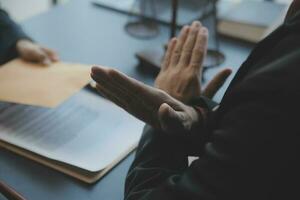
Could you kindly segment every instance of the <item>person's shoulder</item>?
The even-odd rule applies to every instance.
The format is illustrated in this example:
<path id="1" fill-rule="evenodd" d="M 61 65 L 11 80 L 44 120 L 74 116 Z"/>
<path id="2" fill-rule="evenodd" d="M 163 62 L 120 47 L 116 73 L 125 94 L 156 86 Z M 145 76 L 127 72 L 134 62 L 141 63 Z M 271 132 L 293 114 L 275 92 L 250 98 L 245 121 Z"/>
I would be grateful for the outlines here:
<path id="1" fill-rule="evenodd" d="M 233 106 L 239 106 L 248 104 L 267 105 L 275 109 L 285 109 L 290 106 L 295 110 L 300 111 L 300 103 L 299 105 L 300 97 L 300 49 L 295 51 L 269 63 L 261 68 L 255 71 L 246 77 L 235 86 L 226 96 L 222 101 L 223 112 L 227 110 Z"/>
<path id="2" fill-rule="evenodd" d="M 0 17 L 3 17 L 8 15 L 6 11 L 1 7 L 1 3 L 0 6 Z"/>
<path id="3" fill-rule="evenodd" d="M 293 16 L 289 19 L 286 20 L 284 24 L 286 27 L 287 28 L 294 31 L 300 31 L 300 10 L 293 15 L 295 16 Z"/>
<path id="4" fill-rule="evenodd" d="M 252 79 L 258 77 L 262 77 L 272 75 L 271 77 L 275 79 L 280 78 L 280 80 L 285 79 L 291 79 L 292 77 L 296 77 L 300 78 L 300 45 L 299 48 L 287 54 L 285 54 L 278 58 L 273 60 L 264 66 L 259 69 L 255 70 L 252 74 L 247 77 L 247 79 Z"/>
<path id="5" fill-rule="evenodd" d="M 252 91 L 259 94 L 282 95 L 287 95 L 293 97 L 300 96 L 300 48 L 295 50 L 276 59 L 275 59 L 259 69 L 256 70 L 244 79 L 239 86 L 239 89 L 251 92 Z"/>

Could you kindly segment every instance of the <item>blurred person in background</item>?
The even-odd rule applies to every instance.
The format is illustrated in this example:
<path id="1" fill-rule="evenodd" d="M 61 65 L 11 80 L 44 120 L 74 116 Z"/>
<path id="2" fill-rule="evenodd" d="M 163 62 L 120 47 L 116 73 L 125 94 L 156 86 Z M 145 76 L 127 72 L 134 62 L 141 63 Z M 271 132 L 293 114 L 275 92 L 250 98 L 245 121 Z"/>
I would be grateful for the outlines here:
<path id="1" fill-rule="evenodd" d="M 36 43 L 28 36 L 24 32 L 20 26 L 10 18 L 6 11 L 3 10 L 0 5 L 0 65 L 5 63 L 11 59 L 19 57 L 27 61 L 31 62 L 40 63 L 46 65 L 51 64 L 51 63 L 59 60 L 58 55 L 52 50 L 48 48 L 42 46 Z"/>

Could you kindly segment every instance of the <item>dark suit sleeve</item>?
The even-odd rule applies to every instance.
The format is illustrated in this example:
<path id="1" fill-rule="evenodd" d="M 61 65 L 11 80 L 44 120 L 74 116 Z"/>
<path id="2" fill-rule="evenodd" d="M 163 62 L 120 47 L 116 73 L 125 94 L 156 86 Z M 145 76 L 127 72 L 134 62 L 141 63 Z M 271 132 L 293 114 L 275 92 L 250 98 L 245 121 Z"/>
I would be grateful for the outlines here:
<path id="1" fill-rule="evenodd" d="M 2 64 L 13 58 L 17 56 L 16 48 L 15 46 L 17 41 L 21 39 L 29 39 L 28 37 L 23 31 L 20 26 L 15 23 L 8 15 L 5 11 L 0 8 L 0 64 Z"/>
<path id="2" fill-rule="evenodd" d="M 200 107 L 205 109 L 209 111 L 209 112 L 213 110 L 220 105 L 216 102 L 204 96 L 201 96 L 201 97 L 193 99 L 188 103 L 188 105 L 195 106 L 200 106 Z"/>
<path id="3" fill-rule="evenodd" d="M 299 76 L 293 79 L 299 70 L 281 70 L 280 66 L 298 66 L 299 60 L 293 63 L 278 62 L 266 67 L 275 71 L 262 71 L 245 80 L 236 88 L 227 101 L 227 110 L 222 110 L 222 117 L 218 119 L 214 128 L 211 132 L 211 137 L 205 145 L 204 153 L 188 167 L 184 148 L 181 139 L 147 127 L 144 132 L 136 154 L 136 157 L 129 171 L 126 182 L 125 199 L 130 200 L 180 200 L 241 199 L 271 199 L 271 190 L 277 187 L 276 183 L 283 171 L 287 171 L 286 164 L 292 162 L 297 156 L 297 140 L 299 129 L 295 125 L 296 114 L 299 110 L 298 101 L 294 88 L 277 80 L 288 81 L 294 81 L 295 85 L 299 85 Z"/>

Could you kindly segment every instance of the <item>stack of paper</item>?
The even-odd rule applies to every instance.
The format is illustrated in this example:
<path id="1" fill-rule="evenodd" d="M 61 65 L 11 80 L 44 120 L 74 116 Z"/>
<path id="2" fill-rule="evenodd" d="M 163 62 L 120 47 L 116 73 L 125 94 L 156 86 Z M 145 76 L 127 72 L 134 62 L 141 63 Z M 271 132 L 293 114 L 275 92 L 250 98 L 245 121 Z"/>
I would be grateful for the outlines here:
<path id="1" fill-rule="evenodd" d="M 88 183 L 93 183 L 99 179 L 136 147 L 142 132 L 143 123 L 131 116 L 115 105 L 90 91 L 86 90 L 77 91 L 89 81 L 89 68 L 81 65 L 58 63 L 45 67 L 29 64 L 18 59 L 0 68 L 0 99 L 10 102 L 0 102 L 0 146 L 18 154 L 50 167 Z M 22 104 L 9 103 L 16 102 Z"/>

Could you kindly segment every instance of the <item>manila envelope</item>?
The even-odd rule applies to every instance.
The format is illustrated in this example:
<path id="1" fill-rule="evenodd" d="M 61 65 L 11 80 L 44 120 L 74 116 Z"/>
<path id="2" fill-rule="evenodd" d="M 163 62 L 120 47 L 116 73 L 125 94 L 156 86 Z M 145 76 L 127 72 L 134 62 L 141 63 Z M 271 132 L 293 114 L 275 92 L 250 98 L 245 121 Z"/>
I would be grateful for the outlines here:
<path id="1" fill-rule="evenodd" d="M 77 92 L 90 82 L 90 67 L 87 65 L 76 64 L 60 62 L 54 63 L 48 66 L 44 66 L 40 64 L 29 63 L 19 59 L 15 59 L 1 66 L 0 67 L 0 101 L 1 101 L 45 107 L 53 108 L 57 106 L 69 98 L 69 97 Z"/>

